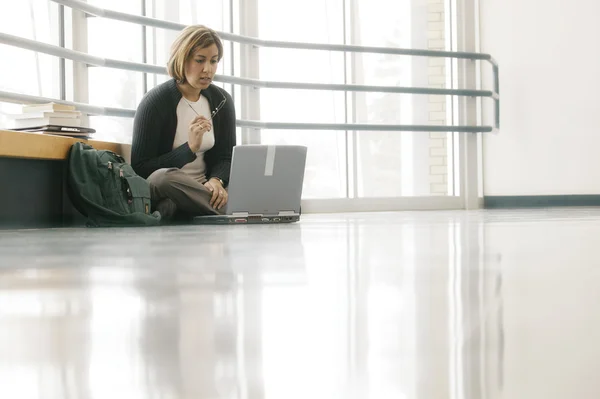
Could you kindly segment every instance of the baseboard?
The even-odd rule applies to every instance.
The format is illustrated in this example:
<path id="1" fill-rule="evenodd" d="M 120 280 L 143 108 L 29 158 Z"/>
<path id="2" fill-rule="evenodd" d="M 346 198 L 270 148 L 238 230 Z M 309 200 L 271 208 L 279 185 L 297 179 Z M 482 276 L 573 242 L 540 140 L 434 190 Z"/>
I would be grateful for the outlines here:
<path id="1" fill-rule="evenodd" d="M 556 207 L 591 207 L 600 206 L 600 195 L 544 195 L 542 196 L 488 196 L 484 197 L 484 208 L 489 209 L 514 208 L 533 208 Z"/>
<path id="2" fill-rule="evenodd" d="M 85 225 L 85 220 L 74 208 L 69 199 L 64 186 L 65 162 L 57 160 L 46 160 L 15 158 L 5 158 L 0 156 L 0 230 L 28 228 L 44 228 Z"/>

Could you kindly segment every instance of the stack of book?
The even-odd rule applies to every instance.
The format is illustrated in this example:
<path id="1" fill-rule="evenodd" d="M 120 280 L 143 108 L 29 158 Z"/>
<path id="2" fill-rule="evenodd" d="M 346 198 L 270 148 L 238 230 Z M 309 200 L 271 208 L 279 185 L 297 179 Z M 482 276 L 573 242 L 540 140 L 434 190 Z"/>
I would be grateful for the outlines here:
<path id="1" fill-rule="evenodd" d="M 55 103 L 46 103 L 44 104 L 27 104 L 22 107 L 21 113 L 11 115 L 14 127 L 11 129 L 22 131 L 38 132 L 79 137 L 89 137 L 95 130 L 81 126 L 81 112 L 76 110 L 74 106 Z"/>

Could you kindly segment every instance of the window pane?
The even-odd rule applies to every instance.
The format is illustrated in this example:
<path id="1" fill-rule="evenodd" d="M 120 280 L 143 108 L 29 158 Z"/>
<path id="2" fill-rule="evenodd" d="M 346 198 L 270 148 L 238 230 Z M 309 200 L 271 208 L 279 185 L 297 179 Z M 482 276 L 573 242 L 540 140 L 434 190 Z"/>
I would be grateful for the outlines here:
<path id="1" fill-rule="evenodd" d="M 270 48 L 259 48 L 260 60 L 260 75 L 262 80 L 279 81 L 303 83 L 338 84 L 344 84 L 344 57 L 342 53 L 311 50 L 283 49 Z M 324 92 L 314 93 L 318 95 Z"/>
<path id="2" fill-rule="evenodd" d="M 276 0 L 257 0 L 259 5 L 259 38 L 266 40 L 289 41 L 323 43 L 343 43 L 343 2 L 338 0 L 307 0 L 295 2 Z M 306 62 L 301 65 L 311 65 Z"/>
<path id="3" fill-rule="evenodd" d="M 100 18 L 89 18 L 88 23 L 88 53 L 97 56 L 133 62 L 142 62 L 142 31 L 140 26 L 120 21 L 116 21 Z M 95 105 L 132 108 L 140 101 L 143 94 L 142 80 L 143 73 L 109 68 L 89 67 L 89 102 Z M 119 43 L 118 47 L 114 43 Z"/>
<path id="4" fill-rule="evenodd" d="M 452 140 L 450 134 L 442 133 L 412 132 L 357 132 L 356 148 L 358 165 L 357 188 L 359 197 L 379 197 L 449 195 L 452 178 Z M 423 2 L 412 0 L 357 0 L 353 15 L 352 44 L 437 50 L 446 50 L 443 3 Z M 423 57 L 412 57 L 382 54 L 358 54 L 353 57 L 354 82 L 358 84 L 440 88 L 447 87 L 446 60 Z M 439 96 L 407 95 L 380 93 L 355 93 L 354 97 L 356 121 L 360 123 L 422 125 L 441 125 L 450 124 L 445 97 Z M 381 8 L 389 11 L 381 14 Z"/>
<path id="5" fill-rule="evenodd" d="M 307 159 L 302 197 L 307 199 L 314 198 L 337 198 L 346 196 L 346 144 L 345 133 L 325 131 L 269 130 L 262 130 L 261 135 L 261 144 L 286 144 L 303 145 L 308 147 Z"/>
<path id="6" fill-rule="evenodd" d="M 259 0 L 259 35 L 260 39 L 329 43 L 343 43 L 343 3 L 339 1 L 310 0 L 296 3 L 284 2 L 276 0 Z M 303 194 L 303 198 L 338 198 L 347 196 L 347 181 L 346 132 L 324 131 L 262 130 L 261 142 L 267 144 L 295 144 L 308 146 L 308 152 Z M 260 120 L 267 122 L 317 123 L 346 123 L 344 92 L 295 90 L 265 89 L 260 91 Z M 344 83 L 344 56 L 340 53 L 318 51 L 260 48 L 259 57 L 260 80 L 314 83 Z"/>
<path id="7" fill-rule="evenodd" d="M 97 116 L 89 116 L 89 126 L 97 130 L 97 131 L 94 135 L 94 139 L 99 140 L 114 142 L 131 144 L 133 128 L 133 119 L 131 118 Z"/>
<path id="8" fill-rule="evenodd" d="M 3 33 L 5 33 L 51 44 L 58 44 L 58 36 L 56 16 L 52 20 L 51 16 L 56 12 L 56 5 L 46 0 L 30 0 L 12 1 L 9 5 L 3 1 L 2 8 L 4 12 L 0 12 L 0 24 Z"/>
<path id="9" fill-rule="evenodd" d="M 107 68 L 89 68 L 89 75 L 90 86 L 89 99 L 90 104 L 110 107 L 129 108 L 135 108 L 141 99 L 142 94 L 141 85 L 142 76 L 139 73 Z M 102 88 L 103 81 L 106 87 Z"/>
<path id="10" fill-rule="evenodd" d="M 142 10 L 141 0 L 131 0 L 127 1 L 117 0 L 87 0 L 86 2 L 90 4 L 98 7 L 131 14 L 140 15 Z"/>
<path id="11" fill-rule="evenodd" d="M 5 77 L 0 80 L 0 90 L 13 92 L 31 95 L 56 98 L 60 95 L 58 73 L 58 58 L 52 56 L 10 46 L 0 45 L 0 59 L 5 60 L 18 60 L 18 62 L 0 62 L 0 76 Z"/>
<path id="12" fill-rule="evenodd" d="M 0 62 L 0 76 L 6 77 L 0 80 L 0 90 L 8 91 L 39 96 L 55 97 L 59 96 L 58 75 L 58 58 L 56 57 L 6 45 L 0 45 L 0 59 L 6 62 Z M 13 35 L 54 45 L 58 45 L 57 5 L 45 0 L 28 0 L 26 1 L 10 2 L 10 12 L 0 12 L 0 24 L 2 32 Z"/>
<path id="13" fill-rule="evenodd" d="M 21 112 L 21 105 L 19 104 L 0 102 L 0 130 L 5 129 L 9 129 L 14 127 L 14 123 L 12 118 L 10 116 Z"/>
<path id="14" fill-rule="evenodd" d="M 143 62 L 142 27 L 136 24 L 102 18 L 88 18 L 88 53 L 97 56 L 132 62 Z M 143 83 L 144 74 L 140 72 L 98 67 L 88 67 L 89 88 L 88 97 L 90 104 L 111 107 L 135 109 L 144 94 Z M 95 138 L 101 140 L 124 142 L 131 142 L 133 120 L 129 118 L 98 116 L 89 116 L 89 126 L 97 130 Z M 140 1 L 132 1 L 124 2 L 112 0 L 104 1 L 96 0 L 91 2 L 100 7 L 127 13 L 140 15 L 142 10 Z"/>
<path id="15" fill-rule="evenodd" d="M 304 145 L 308 147 L 307 161 L 303 193 L 303 198 L 337 198 L 346 196 L 346 133 L 334 131 L 290 130 L 261 130 L 261 143 L 268 144 L 287 144 Z M 316 123 L 343 123 L 345 117 L 344 108 L 344 93 L 330 91 L 320 92 L 301 90 L 261 90 L 261 120 L 269 122 Z"/>
<path id="16" fill-rule="evenodd" d="M 344 123 L 345 115 L 344 92 L 302 90 L 282 89 L 264 89 L 260 91 L 261 105 L 261 120 L 268 122 L 315 123 Z"/>
<path id="17" fill-rule="evenodd" d="M 224 23 L 223 2 L 219 2 L 211 0 L 179 0 L 179 22 L 187 25 L 196 24 L 202 24 L 216 30 L 222 30 Z M 168 1 L 169 5 L 173 4 L 173 1 Z"/>
<path id="18" fill-rule="evenodd" d="M 152 9 L 147 10 L 147 14 L 155 18 L 181 23 L 185 25 L 200 24 L 205 25 L 217 31 L 230 31 L 229 3 L 210 0 L 155 0 Z M 157 65 L 167 65 L 171 44 L 180 32 L 165 29 L 147 28 L 148 62 Z M 232 62 L 229 43 L 224 41 L 224 55 L 219 64 L 217 75 L 225 74 L 230 75 L 230 66 Z M 161 75 L 152 75 L 148 87 L 153 87 L 169 79 L 169 76 Z"/>

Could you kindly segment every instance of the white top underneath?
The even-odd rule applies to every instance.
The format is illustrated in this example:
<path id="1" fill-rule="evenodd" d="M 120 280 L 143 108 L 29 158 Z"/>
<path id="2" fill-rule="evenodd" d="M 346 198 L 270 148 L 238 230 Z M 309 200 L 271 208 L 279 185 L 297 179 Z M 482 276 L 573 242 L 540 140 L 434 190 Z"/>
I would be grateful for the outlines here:
<path id="1" fill-rule="evenodd" d="M 210 106 L 208 101 L 202 94 L 197 102 L 193 102 L 186 100 L 183 96 L 179 101 L 176 112 L 177 116 L 177 125 L 173 148 L 177 148 L 188 141 L 189 126 L 192 120 L 199 115 L 210 118 Z M 201 146 L 198 152 L 196 152 L 196 160 L 185 165 L 182 170 L 198 181 L 203 183 L 206 179 L 206 165 L 204 159 L 204 153 L 213 148 L 215 140 L 213 127 L 212 129 L 204 134 Z"/>

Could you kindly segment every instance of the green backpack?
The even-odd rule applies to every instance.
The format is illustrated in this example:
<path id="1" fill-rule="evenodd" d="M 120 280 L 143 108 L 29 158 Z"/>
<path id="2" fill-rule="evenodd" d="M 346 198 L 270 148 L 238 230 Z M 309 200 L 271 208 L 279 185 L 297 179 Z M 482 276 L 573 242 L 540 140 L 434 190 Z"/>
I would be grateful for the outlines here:
<path id="1" fill-rule="evenodd" d="M 85 143 L 77 142 L 71 146 L 67 160 L 67 192 L 70 199 L 76 209 L 87 218 L 87 226 L 92 227 L 142 226 L 160 225 L 161 217 L 158 212 L 151 213 L 150 189 L 149 184 L 146 180 L 136 174 L 130 165 L 120 156 L 113 152 L 106 150 L 97 150 Z"/>

